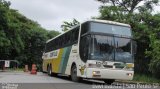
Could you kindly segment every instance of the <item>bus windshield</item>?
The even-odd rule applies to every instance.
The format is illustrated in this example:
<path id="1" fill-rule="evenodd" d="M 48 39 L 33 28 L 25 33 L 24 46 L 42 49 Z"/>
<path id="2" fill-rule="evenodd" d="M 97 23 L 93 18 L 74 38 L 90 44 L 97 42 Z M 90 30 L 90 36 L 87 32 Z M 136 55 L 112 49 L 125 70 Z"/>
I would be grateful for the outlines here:
<path id="1" fill-rule="evenodd" d="M 96 35 L 92 35 L 91 44 L 91 55 L 90 53 L 91 60 L 98 60 L 109 61 L 113 61 L 122 62 L 129 63 L 133 62 L 132 54 L 130 53 L 132 53 L 131 50 L 131 39 L 126 38 L 122 38 L 110 36 Z"/>

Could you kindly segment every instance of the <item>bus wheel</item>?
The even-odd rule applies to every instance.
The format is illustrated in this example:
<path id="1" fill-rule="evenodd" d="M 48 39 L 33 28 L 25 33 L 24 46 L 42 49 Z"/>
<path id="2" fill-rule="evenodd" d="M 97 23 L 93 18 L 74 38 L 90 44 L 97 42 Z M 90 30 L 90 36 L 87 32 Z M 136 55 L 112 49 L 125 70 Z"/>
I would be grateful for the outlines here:
<path id="1" fill-rule="evenodd" d="M 108 79 L 104 80 L 105 83 L 110 85 L 116 80 L 111 79 Z"/>
<path id="2" fill-rule="evenodd" d="M 79 82 L 79 79 L 81 78 L 77 77 L 77 69 L 76 65 L 73 65 L 71 69 L 71 77 L 72 81 L 77 82 Z"/>
<path id="3" fill-rule="evenodd" d="M 51 66 L 52 65 L 48 66 L 47 71 L 48 69 L 48 75 L 52 76 L 50 75 L 52 75 L 52 70 Z"/>

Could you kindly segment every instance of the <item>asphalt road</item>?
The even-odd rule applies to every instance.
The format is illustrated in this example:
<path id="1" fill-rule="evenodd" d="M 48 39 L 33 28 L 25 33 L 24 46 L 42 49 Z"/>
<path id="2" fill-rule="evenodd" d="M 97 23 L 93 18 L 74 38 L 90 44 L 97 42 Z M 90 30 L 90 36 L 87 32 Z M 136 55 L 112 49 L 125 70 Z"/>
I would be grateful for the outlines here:
<path id="1" fill-rule="evenodd" d="M 60 76 L 58 77 L 51 77 L 46 74 L 40 72 L 39 71 L 37 75 L 32 75 L 29 73 L 19 72 L 15 72 L 11 71 L 13 72 L 0 72 L 0 89 L 160 89 L 159 85 L 157 88 L 157 84 L 133 84 L 123 83 L 115 82 L 111 85 L 105 85 L 103 81 L 87 80 L 83 80 L 82 82 L 78 83 L 72 82 L 69 78 Z"/>

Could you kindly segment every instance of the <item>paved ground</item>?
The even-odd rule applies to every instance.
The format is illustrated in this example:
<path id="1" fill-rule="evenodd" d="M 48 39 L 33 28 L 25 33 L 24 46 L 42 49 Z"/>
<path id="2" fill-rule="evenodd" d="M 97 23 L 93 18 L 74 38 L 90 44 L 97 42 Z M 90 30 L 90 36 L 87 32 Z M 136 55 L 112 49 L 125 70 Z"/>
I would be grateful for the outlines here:
<path id="1" fill-rule="evenodd" d="M 19 72 L 0 72 L 0 83 L 7 83 L 5 82 L 10 83 L 72 83 L 71 81 L 63 79 L 56 77 L 51 77 L 46 74 L 39 72 L 38 71 L 37 75 L 33 75 L 29 73 Z"/>
<path id="2" fill-rule="evenodd" d="M 158 85 L 154 84 L 149 85 L 141 84 L 132 84 L 120 83 L 116 82 L 112 85 L 107 85 L 102 82 L 103 81 L 86 80 L 83 81 L 79 83 L 75 83 L 70 80 L 69 78 L 65 77 L 51 77 L 46 74 L 40 72 L 39 71 L 37 75 L 31 75 L 30 73 L 18 72 L 0 72 L 0 89 L 136 89 L 134 88 L 143 89 L 160 89 L 160 87 L 155 87 Z"/>

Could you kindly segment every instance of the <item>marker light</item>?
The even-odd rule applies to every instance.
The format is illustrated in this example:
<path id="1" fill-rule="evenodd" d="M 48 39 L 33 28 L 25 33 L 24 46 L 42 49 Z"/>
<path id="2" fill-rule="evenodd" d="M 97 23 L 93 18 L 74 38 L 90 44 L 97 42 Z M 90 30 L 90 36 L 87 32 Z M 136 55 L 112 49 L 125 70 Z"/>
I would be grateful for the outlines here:
<path id="1" fill-rule="evenodd" d="M 131 73 L 127 73 L 127 75 L 131 77 L 133 74 Z"/>
<path id="2" fill-rule="evenodd" d="M 128 69 L 129 68 L 133 68 L 134 66 L 134 64 L 127 64 Z"/>

